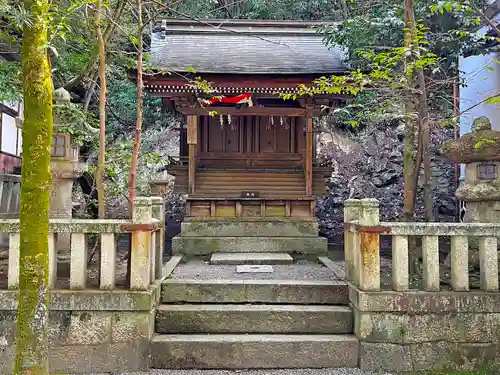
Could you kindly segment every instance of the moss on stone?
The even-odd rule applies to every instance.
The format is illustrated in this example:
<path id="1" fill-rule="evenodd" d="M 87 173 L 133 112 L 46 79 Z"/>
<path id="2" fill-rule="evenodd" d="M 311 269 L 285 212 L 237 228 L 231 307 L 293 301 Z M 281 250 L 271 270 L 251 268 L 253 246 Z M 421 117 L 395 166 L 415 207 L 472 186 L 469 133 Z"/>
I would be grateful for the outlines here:
<path id="1" fill-rule="evenodd" d="M 126 233 L 122 228 L 123 225 L 130 224 L 131 220 L 90 220 L 68 219 L 51 219 L 49 223 L 49 232 L 52 233 Z M 16 233 L 20 231 L 19 226 L 19 220 L 15 219 L 0 219 L 0 233 Z"/>
<path id="2" fill-rule="evenodd" d="M 484 116 L 480 116 L 482 117 L 475 118 L 473 121 L 472 128 L 472 132 L 476 132 L 480 131 L 491 130 L 492 126 L 491 122 L 488 117 Z"/>
<path id="3" fill-rule="evenodd" d="M 496 161 L 500 160 L 500 132 L 491 130 L 483 130 L 477 132 L 465 134 L 460 138 L 456 140 L 445 142 L 442 148 L 442 152 L 450 161 L 457 163 L 469 163 L 487 161 Z"/>
<path id="4" fill-rule="evenodd" d="M 182 228 L 181 235 L 187 237 L 222 237 L 226 236 L 233 237 L 314 237 L 318 237 L 318 226 L 317 222 L 296 220 L 292 221 L 268 220 L 264 221 L 226 220 L 208 220 L 204 221 L 190 221 L 182 223 Z"/>
<path id="5" fill-rule="evenodd" d="M 319 237 L 222 237 L 182 237 L 174 237 L 172 243 L 172 248 L 174 255 L 182 254 L 190 256 L 198 256 L 207 255 L 219 252 L 254 252 L 257 248 L 259 252 L 293 252 L 323 254 L 327 253 L 327 239 Z"/>
<path id="6" fill-rule="evenodd" d="M 148 311 L 155 305 L 155 301 L 159 298 L 161 284 L 159 283 L 147 291 L 136 291 L 116 290 L 112 291 L 102 290 L 55 290 L 50 292 L 50 311 L 75 311 L 79 310 L 94 311 Z M 12 291 L 0 290 L 0 311 L 17 310 L 18 304 L 18 292 Z"/>
<path id="7" fill-rule="evenodd" d="M 456 195 L 458 199 L 468 202 L 487 202 L 496 201 L 500 200 L 500 183 L 491 181 L 474 181 L 463 185 L 457 190 Z"/>

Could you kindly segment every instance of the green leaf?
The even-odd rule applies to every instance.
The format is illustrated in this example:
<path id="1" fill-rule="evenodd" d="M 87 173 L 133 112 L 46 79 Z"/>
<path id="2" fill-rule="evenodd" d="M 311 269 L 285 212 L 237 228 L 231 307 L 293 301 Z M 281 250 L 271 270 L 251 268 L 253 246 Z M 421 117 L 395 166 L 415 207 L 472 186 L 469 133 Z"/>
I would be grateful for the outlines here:
<path id="1" fill-rule="evenodd" d="M 353 120 L 349 121 L 345 121 L 344 124 L 349 125 L 353 127 L 355 127 L 359 126 L 359 122 L 355 121 L 351 121 Z"/>
<path id="2" fill-rule="evenodd" d="M 490 98 L 489 98 L 484 101 L 485 104 L 492 104 L 497 105 L 495 104 L 500 104 L 500 96 L 495 96 Z"/>
<path id="3" fill-rule="evenodd" d="M 139 41 L 137 37 L 133 35 L 129 35 L 129 38 L 135 46 L 138 46 L 139 45 Z"/>

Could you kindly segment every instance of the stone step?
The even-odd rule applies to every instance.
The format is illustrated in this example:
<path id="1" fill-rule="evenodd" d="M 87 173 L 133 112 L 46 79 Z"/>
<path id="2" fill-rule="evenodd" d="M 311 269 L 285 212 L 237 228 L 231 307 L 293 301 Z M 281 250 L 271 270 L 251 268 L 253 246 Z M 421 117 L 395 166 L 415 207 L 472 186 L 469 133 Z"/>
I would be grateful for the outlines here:
<path id="1" fill-rule="evenodd" d="M 151 364 L 153 368 L 164 369 L 254 369 L 259 368 L 268 369 L 275 368 L 354 368 L 358 367 L 358 353 L 359 343 L 354 335 L 291 335 L 261 334 L 195 334 L 191 335 L 157 335 L 153 337 L 151 345 Z"/>
<path id="2" fill-rule="evenodd" d="M 268 265 L 289 264 L 293 264 L 293 259 L 288 253 L 216 253 L 211 255 L 210 264 L 217 265 Z"/>
<path id="3" fill-rule="evenodd" d="M 278 304 L 311 304 L 348 305 L 348 288 L 346 283 L 341 281 L 267 280 L 186 280 L 166 279 L 162 285 L 162 303 L 255 303 Z"/>
<path id="4" fill-rule="evenodd" d="M 353 315 L 351 310 L 345 306 L 313 305 L 226 305 L 203 304 L 199 305 L 159 305 L 156 314 L 156 333 L 280 333 L 299 334 L 303 333 L 336 334 L 353 333 Z"/>
<path id="5" fill-rule="evenodd" d="M 172 251 L 174 255 L 181 255 L 195 256 L 210 255 L 216 253 L 252 253 L 257 251 L 261 253 L 290 253 L 313 254 L 323 255 L 327 253 L 328 246 L 326 238 L 318 237 L 188 237 L 181 233 L 181 236 L 177 236 L 172 239 Z"/>
<path id="6" fill-rule="evenodd" d="M 319 232 L 317 221 L 295 220 L 279 219 L 243 220 L 233 219 L 229 220 L 221 218 L 220 220 L 190 221 L 184 221 L 181 225 L 181 231 L 183 236 L 190 237 L 288 237 L 317 237 Z"/>

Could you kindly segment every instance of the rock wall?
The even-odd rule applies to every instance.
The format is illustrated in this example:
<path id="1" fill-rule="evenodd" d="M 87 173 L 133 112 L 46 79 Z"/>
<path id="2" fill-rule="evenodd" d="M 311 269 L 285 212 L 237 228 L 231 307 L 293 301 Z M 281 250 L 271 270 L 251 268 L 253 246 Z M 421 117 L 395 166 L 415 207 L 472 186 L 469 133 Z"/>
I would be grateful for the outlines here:
<path id="1" fill-rule="evenodd" d="M 381 220 L 397 221 L 402 219 L 403 207 L 403 153 L 404 125 L 395 125 L 380 124 L 370 126 L 365 130 L 356 135 L 351 135 L 338 131 L 323 136 L 319 153 L 324 159 L 333 161 L 334 171 L 328 183 L 329 195 L 319 198 L 317 215 L 320 223 L 320 231 L 334 242 L 341 242 L 343 231 L 343 201 L 349 198 L 377 198 L 381 203 Z M 444 158 L 440 151 L 441 146 L 445 141 L 453 138 L 453 129 L 435 126 L 431 128 L 430 147 L 432 178 L 432 191 L 436 221 L 455 221 L 456 208 L 455 189 L 456 191 L 455 167 Z M 417 220 L 423 217 L 422 183 L 421 175 L 416 207 Z"/>

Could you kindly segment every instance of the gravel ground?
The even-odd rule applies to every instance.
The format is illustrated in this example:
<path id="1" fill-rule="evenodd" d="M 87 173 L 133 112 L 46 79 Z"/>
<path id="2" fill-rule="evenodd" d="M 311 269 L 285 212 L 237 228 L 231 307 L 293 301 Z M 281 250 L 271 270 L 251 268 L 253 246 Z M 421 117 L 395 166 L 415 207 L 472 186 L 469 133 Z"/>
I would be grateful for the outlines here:
<path id="1" fill-rule="evenodd" d="M 191 261 L 185 264 L 179 264 L 175 269 L 172 275 L 172 279 L 179 279 L 210 280 L 217 279 L 240 280 L 313 280 L 321 281 L 324 280 L 337 280 L 336 275 L 328 268 L 321 264 L 305 264 L 283 265 L 273 265 L 273 273 L 236 273 L 236 266 L 230 265 L 210 265 L 203 262 L 195 261 Z"/>
<path id="2" fill-rule="evenodd" d="M 129 374 L 112 374 L 115 375 L 238 375 L 315 375 L 393 375 L 389 373 L 373 372 L 367 372 L 356 369 L 289 369 L 287 370 L 238 370 L 234 371 L 218 370 L 151 370 L 148 372 L 144 372 Z M 91 375 L 110 375 L 108 374 L 88 374 Z"/>

